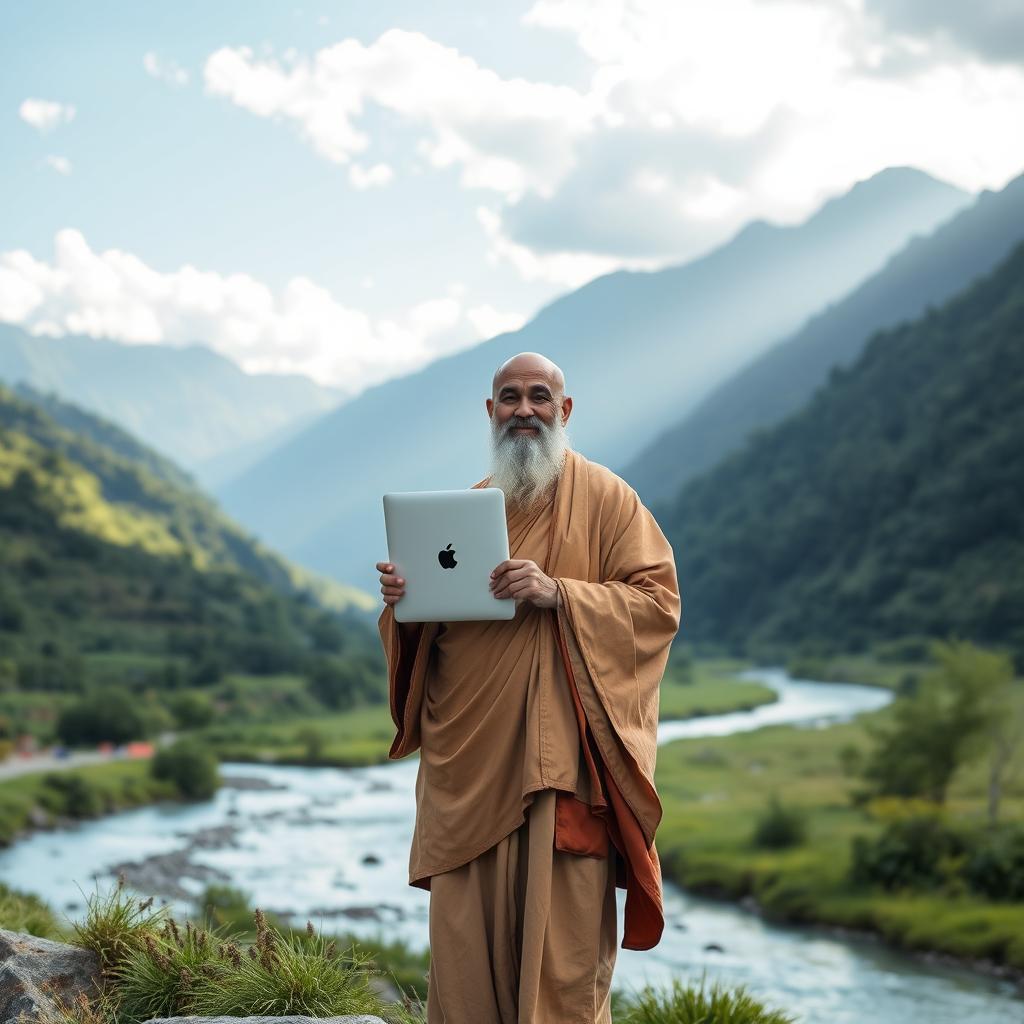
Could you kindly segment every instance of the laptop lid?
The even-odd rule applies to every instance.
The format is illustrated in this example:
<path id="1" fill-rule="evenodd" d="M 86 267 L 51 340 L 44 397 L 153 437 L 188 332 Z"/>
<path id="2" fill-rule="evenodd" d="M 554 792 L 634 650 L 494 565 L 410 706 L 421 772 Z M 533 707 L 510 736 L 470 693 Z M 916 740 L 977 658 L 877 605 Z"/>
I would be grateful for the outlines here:
<path id="1" fill-rule="evenodd" d="M 405 582 L 405 594 L 392 606 L 397 622 L 425 622 L 513 619 L 516 613 L 515 598 L 496 598 L 489 587 L 491 570 L 510 557 L 504 494 L 500 488 L 484 487 L 458 490 L 397 492 L 383 494 L 383 502 L 389 561 Z"/>

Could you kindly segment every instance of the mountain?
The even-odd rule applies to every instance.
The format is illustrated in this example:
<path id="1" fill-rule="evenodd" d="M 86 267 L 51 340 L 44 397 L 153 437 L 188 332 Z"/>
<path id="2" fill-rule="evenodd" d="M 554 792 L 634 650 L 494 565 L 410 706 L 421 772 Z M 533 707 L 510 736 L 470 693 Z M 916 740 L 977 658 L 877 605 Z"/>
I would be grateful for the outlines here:
<path id="1" fill-rule="evenodd" d="M 548 305 L 525 327 L 435 362 L 416 373 L 370 389 L 330 413 L 216 493 L 227 510 L 289 556 L 325 573 L 369 588 L 378 582 L 373 563 L 386 555 L 380 496 L 388 490 L 464 488 L 487 473 L 488 425 L 485 406 L 495 368 L 520 349 L 541 351 L 563 366 L 575 404 L 568 428 L 572 445 L 605 465 L 624 461 L 700 399 L 708 389 L 797 326 L 813 311 L 844 294 L 874 271 L 915 232 L 927 232 L 970 199 L 966 194 L 910 168 L 893 168 L 862 182 L 797 226 L 750 223 L 723 246 L 687 264 L 651 273 L 619 272 L 602 277 Z"/>
<path id="2" fill-rule="evenodd" d="M 672 501 L 651 506 L 675 551 L 683 604 L 681 635 L 694 643 L 775 659 L 792 650 L 855 651 L 880 640 L 911 636 L 950 636 L 1010 648 L 1024 665 L 1024 514 L 1024 241 L 995 269 L 936 310 L 873 335 L 852 366 L 834 368 L 807 406 L 759 434 L 717 466 L 690 481 Z"/>
<path id="3" fill-rule="evenodd" d="M 0 669 L 7 674 L 12 658 L 24 689 L 47 689 L 50 676 L 61 675 L 60 690 L 80 686 L 82 678 L 113 678 L 144 666 L 160 673 L 171 663 L 217 660 L 226 667 L 255 672 L 294 669 L 323 636 L 331 635 L 333 645 L 372 656 L 380 642 L 366 620 L 373 599 L 291 565 L 231 522 L 181 469 L 115 425 L 22 383 L 17 392 L 0 384 Z"/>
<path id="4" fill-rule="evenodd" d="M 276 429 L 251 441 L 244 442 L 223 452 L 195 462 L 190 468 L 202 487 L 213 494 L 218 488 L 227 486 L 230 481 L 244 472 L 313 424 L 323 414 L 323 410 L 316 409 L 295 416 Z"/>
<path id="5" fill-rule="evenodd" d="M 975 203 L 925 237 L 916 237 L 887 261 L 884 267 L 846 297 L 810 318 L 798 332 L 763 354 L 711 392 L 687 416 L 660 435 L 619 472 L 649 502 L 674 495 L 685 482 L 739 446 L 751 431 L 770 425 L 804 404 L 834 365 L 847 365 L 859 355 L 868 336 L 874 331 L 920 315 L 931 305 L 944 301 L 979 276 L 991 271 L 1024 236 L 1024 173 L 996 193 L 985 189 Z"/>
<path id="6" fill-rule="evenodd" d="M 349 396 L 343 391 L 324 387 L 301 375 L 249 374 L 207 346 L 130 345 L 106 339 L 76 336 L 51 337 L 33 336 L 13 325 L 0 323 L 0 380 L 10 384 L 23 381 L 42 391 L 53 391 L 69 401 L 117 422 L 132 434 L 203 477 L 204 463 L 249 443 L 267 439 L 294 422 L 308 422 L 309 414 L 329 411 Z M 209 477 L 221 481 L 225 471 L 214 466 Z"/>

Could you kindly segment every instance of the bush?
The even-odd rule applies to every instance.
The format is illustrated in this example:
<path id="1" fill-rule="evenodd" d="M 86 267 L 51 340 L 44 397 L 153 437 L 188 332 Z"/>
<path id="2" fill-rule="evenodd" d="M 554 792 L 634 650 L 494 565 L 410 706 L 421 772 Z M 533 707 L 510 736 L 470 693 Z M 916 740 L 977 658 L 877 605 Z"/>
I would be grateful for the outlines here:
<path id="1" fill-rule="evenodd" d="M 39 799 L 43 806 L 55 813 L 78 819 L 85 819 L 99 816 L 104 810 L 103 802 L 97 789 L 83 776 L 74 771 L 59 771 L 47 773 L 42 780 L 44 788 L 39 795 Z"/>
<path id="2" fill-rule="evenodd" d="M 1012 825 L 985 832 L 978 836 L 967 858 L 963 871 L 964 878 L 970 888 L 992 900 L 1024 901 L 1024 826 Z"/>
<path id="3" fill-rule="evenodd" d="M 87 696 L 64 708 L 58 719 L 56 730 L 59 739 L 69 745 L 94 744 L 100 742 L 120 743 L 141 738 L 146 735 L 146 721 L 137 702 L 126 691 L 116 688 L 105 688 Z"/>
<path id="4" fill-rule="evenodd" d="M 806 820 L 804 814 L 796 809 L 783 807 L 777 796 L 773 794 L 769 807 L 758 821 L 751 839 L 752 845 L 759 848 L 779 849 L 801 845 L 806 839 Z"/>
<path id="5" fill-rule="evenodd" d="M 212 796 L 219 784 L 218 760 L 206 747 L 192 738 L 177 740 L 174 744 L 159 749 L 150 762 L 150 769 L 154 778 L 173 782 L 183 796 L 199 799 Z"/>
<path id="6" fill-rule="evenodd" d="M 179 727 L 184 728 L 197 728 L 207 725 L 214 718 L 214 709 L 212 703 L 207 695 L 193 692 L 186 692 L 175 695 L 169 702 L 170 709 Z"/>
<path id="7" fill-rule="evenodd" d="M 677 978 L 672 979 L 671 988 L 656 989 L 649 985 L 627 999 L 624 1015 L 615 1017 L 622 1024 L 794 1024 L 795 1018 L 780 1011 L 769 1009 L 749 995 L 743 984 L 729 990 L 716 980 L 709 991 L 705 991 L 705 980 L 703 976 L 699 987 L 684 984 Z"/>
<path id="8" fill-rule="evenodd" d="M 918 815 L 891 822 L 875 839 L 864 836 L 855 836 L 852 841 L 851 879 L 857 884 L 876 884 L 888 890 L 935 887 L 950 880 L 951 869 L 966 852 L 966 842 L 963 836 L 951 830 L 938 815 Z"/>
<path id="9" fill-rule="evenodd" d="M 310 693 L 324 706 L 333 710 L 347 710 L 361 703 L 377 703 L 385 699 L 386 689 L 377 665 L 369 658 L 359 655 L 343 658 L 331 655 L 316 655 L 307 659 L 303 672 L 308 680 Z"/>

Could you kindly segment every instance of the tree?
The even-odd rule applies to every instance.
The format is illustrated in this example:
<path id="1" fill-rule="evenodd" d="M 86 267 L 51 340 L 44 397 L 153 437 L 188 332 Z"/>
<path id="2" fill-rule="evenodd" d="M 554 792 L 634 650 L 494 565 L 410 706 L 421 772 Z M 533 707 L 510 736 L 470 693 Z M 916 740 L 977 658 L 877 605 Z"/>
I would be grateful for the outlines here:
<path id="1" fill-rule="evenodd" d="M 1015 755 L 1024 742 L 1024 700 L 1015 699 L 1015 676 L 1012 655 L 986 652 L 977 652 L 977 670 L 983 690 L 982 701 L 986 718 L 985 732 L 988 742 L 989 757 L 987 810 L 989 823 L 994 826 L 998 820 L 1001 797 L 1015 762 Z"/>
<path id="2" fill-rule="evenodd" d="M 304 745 L 304 755 L 306 760 L 312 762 L 320 762 L 325 746 L 325 737 L 322 731 L 314 726 L 306 726 L 298 730 L 295 736 L 296 741 Z"/>
<path id="3" fill-rule="evenodd" d="M 183 796 L 198 799 L 208 798 L 215 793 L 220 781 L 217 758 L 206 748 L 194 738 L 185 738 L 157 750 L 150 762 L 150 771 L 154 778 L 172 782 Z"/>
<path id="4" fill-rule="evenodd" d="M 959 766 L 983 750 L 991 728 L 1002 678 L 999 656 L 983 651 L 968 641 L 934 641 L 932 649 L 937 668 L 921 677 L 915 695 L 897 697 L 889 723 L 867 725 L 876 745 L 865 763 L 864 774 L 878 795 L 923 796 L 938 804 L 944 803 L 948 785 Z"/>
<path id="5" fill-rule="evenodd" d="M 59 739 L 69 745 L 91 744 L 105 741 L 119 743 L 139 739 L 148 734 L 146 719 L 136 699 L 126 690 L 112 686 L 106 686 L 67 706 L 60 713 L 55 730 Z"/>

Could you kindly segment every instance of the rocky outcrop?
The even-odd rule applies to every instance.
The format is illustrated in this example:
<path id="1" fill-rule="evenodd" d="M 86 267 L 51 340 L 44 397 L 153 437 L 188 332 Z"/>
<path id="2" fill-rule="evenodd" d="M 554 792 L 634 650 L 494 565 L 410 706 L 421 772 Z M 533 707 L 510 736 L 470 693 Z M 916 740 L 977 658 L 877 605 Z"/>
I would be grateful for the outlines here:
<path id="1" fill-rule="evenodd" d="M 99 965 L 97 956 L 90 950 L 21 933 L 0 929 L 0 1024 L 14 1024 L 22 1014 L 26 1020 L 35 1020 L 55 1006 L 55 1000 L 70 1002 L 83 992 L 90 998 L 98 994 Z"/>

